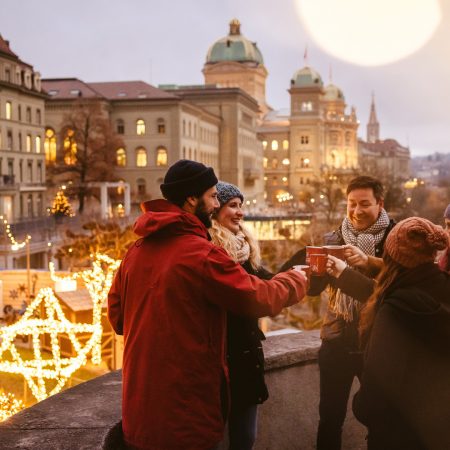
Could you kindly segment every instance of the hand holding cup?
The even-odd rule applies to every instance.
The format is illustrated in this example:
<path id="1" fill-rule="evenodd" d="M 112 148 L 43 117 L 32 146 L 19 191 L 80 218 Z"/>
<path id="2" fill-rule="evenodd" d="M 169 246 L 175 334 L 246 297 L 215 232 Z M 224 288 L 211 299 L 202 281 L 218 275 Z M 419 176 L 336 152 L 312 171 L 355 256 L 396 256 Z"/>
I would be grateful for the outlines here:
<path id="1" fill-rule="evenodd" d="M 345 269 L 347 265 L 344 261 L 338 258 L 331 255 L 328 255 L 326 266 L 326 269 L 327 273 L 335 278 L 339 278 L 342 273 Z"/>
<path id="2" fill-rule="evenodd" d="M 349 244 L 344 246 L 344 253 L 346 260 L 350 266 L 355 267 L 363 268 L 367 268 L 368 262 L 368 257 L 362 250 L 357 247 Z"/>

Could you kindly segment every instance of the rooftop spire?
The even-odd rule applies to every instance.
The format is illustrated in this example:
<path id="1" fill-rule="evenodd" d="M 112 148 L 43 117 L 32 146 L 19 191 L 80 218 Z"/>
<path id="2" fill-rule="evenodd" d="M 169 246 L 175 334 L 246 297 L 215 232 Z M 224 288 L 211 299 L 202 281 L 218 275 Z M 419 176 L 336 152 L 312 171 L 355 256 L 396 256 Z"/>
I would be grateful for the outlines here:
<path id="1" fill-rule="evenodd" d="M 229 26 L 230 24 L 230 30 L 229 34 L 232 35 L 240 35 L 240 28 L 241 24 L 238 19 L 235 18 L 231 20 Z"/>
<path id="2" fill-rule="evenodd" d="M 379 123 L 377 119 L 376 111 L 375 106 L 375 101 L 374 92 L 372 92 L 372 99 L 371 104 L 369 121 L 367 125 L 367 140 L 369 143 L 373 143 L 379 140 Z"/>

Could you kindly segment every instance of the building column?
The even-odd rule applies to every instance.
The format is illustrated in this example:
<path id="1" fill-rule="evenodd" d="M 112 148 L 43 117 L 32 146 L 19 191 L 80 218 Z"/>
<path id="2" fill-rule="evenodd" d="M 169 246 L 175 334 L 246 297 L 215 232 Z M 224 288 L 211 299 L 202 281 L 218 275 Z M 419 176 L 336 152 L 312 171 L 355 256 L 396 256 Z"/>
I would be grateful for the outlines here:
<path id="1" fill-rule="evenodd" d="M 101 187 L 101 216 L 104 220 L 108 218 L 108 210 L 107 191 L 107 184 L 102 182 Z"/>
<path id="2" fill-rule="evenodd" d="M 125 216 L 129 216 L 130 214 L 131 206 L 130 191 L 130 187 L 129 183 L 125 183 L 124 190 L 124 212 Z"/>

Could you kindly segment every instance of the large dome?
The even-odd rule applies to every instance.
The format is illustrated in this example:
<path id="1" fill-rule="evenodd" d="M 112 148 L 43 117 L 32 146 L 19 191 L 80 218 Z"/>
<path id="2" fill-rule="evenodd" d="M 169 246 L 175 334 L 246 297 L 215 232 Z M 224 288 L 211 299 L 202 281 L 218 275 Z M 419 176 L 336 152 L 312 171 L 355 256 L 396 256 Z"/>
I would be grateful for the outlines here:
<path id="1" fill-rule="evenodd" d="M 237 19 L 233 19 L 230 23 L 230 30 L 229 35 L 216 41 L 208 50 L 206 59 L 206 63 L 216 63 L 224 61 L 249 62 L 253 62 L 259 64 L 263 64 L 263 57 L 256 44 L 243 36 L 240 32 L 240 23 Z"/>
<path id="2" fill-rule="evenodd" d="M 345 98 L 343 94 L 342 90 L 335 85 L 331 83 L 326 86 L 324 90 L 325 92 L 324 96 L 324 100 L 329 101 L 345 101 Z"/>
<path id="3" fill-rule="evenodd" d="M 307 66 L 295 72 L 291 81 L 291 86 L 296 87 L 318 87 L 316 86 L 322 87 L 323 83 L 322 79 L 319 73 L 314 69 L 308 66 Z"/>

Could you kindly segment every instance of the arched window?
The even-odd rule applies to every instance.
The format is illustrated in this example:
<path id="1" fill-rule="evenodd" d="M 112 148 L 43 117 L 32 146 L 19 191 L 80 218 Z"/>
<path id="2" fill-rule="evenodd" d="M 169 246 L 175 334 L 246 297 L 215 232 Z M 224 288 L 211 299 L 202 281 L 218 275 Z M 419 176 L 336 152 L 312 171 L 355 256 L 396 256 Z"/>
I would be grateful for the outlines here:
<path id="1" fill-rule="evenodd" d="M 162 118 L 158 118 L 157 123 L 157 130 L 158 134 L 165 134 L 166 130 L 165 120 Z"/>
<path id="2" fill-rule="evenodd" d="M 290 160 L 288 158 L 284 158 L 282 161 L 282 164 L 286 166 L 290 165 Z"/>
<path id="3" fill-rule="evenodd" d="M 35 139 L 35 149 L 36 153 L 41 153 L 41 138 L 40 136 L 36 136 Z"/>
<path id="4" fill-rule="evenodd" d="M 27 197 L 27 214 L 29 218 L 33 217 L 34 216 L 33 201 L 32 194 L 29 194 Z"/>
<path id="5" fill-rule="evenodd" d="M 167 151 L 165 148 L 161 147 L 157 149 L 156 165 L 159 166 L 165 166 L 167 165 L 168 159 Z"/>
<path id="6" fill-rule="evenodd" d="M 138 195 L 145 195 L 146 193 L 146 183 L 145 179 L 141 178 L 140 178 L 136 180 L 137 186 L 137 191 Z"/>
<path id="7" fill-rule="evenodd" d="M 272 163 L 272 167 L 273 169 L 277 169 L 278 167 L 278 160 L 277 158 L 273 158 Z"/>
<path id="8" fill-rule="evenodd" d="M 47 128 L 45 132 L 44 151 L 45 151 L 46 161 L 48 163 L 54 163 L 56 160 L 56 138 L 55 131 L 51 128 Z"/>
<path id="9" fill-rule="evenodd" d="M 136 131 L 137 135 L 145 135 L 145 123 L 143 119 L 138 119 L 136 122 Z"/>
<path id="10" fill-rule="evenodd" d="M 7 101 L 6 103 L 5 110 L 5 116 L 7 120 L 11 120 L 12 118 L 12 103 L 11 101 Z"/>
<path id="11" fill-rule="evenodd" d="M 126 152 L 124 148 L 120 148 L 116 150 L 116 165 L 120 167 L 125 167 L 126 165 Z"/>
<path id="12" fill-rule="evenodd" d="M 263 160 L 263 168 L 267 168 L 268 166 L 268 158 L 264 157 Z"/>
<path id="13" fill-rule="evenodd" d="M 66 136 L 64 140 L 64 162 L 68 165 L 74 165 L 77 160 L 76 153 L 77 155 L 77 145 L 75 139 L 75 132 L 71 129 L 67 129 Z"/>
<path id="14" fill-rule="evenodd" d="M 32 150 L 32 138 L 30 134 L 27 134 L 26 139 L 26 150 L 27 152 L 31 152 Z"/>
<path id="15" fill-rule="evenodd" d="M 38 194 L 37 199 L 36 206 L 37 216 L 41 216 L 43 213 L 43 198 L 42 194 Z"/>
<path id="16" fill-rule="evenodd" d="M 118 119 L 116 122 L 116 130 L 117 134 L 124 134 L 125 132 L 125 128 L 124 121 L 122 119 Z M 145 129 L 145 124 L 144 127 Z"/>
<path id="17" fill-rule="evenodd" d="M 272 140 L 271 147 L 273 151 L 279 150 L 278 149 L 278 141 L 276 140 Z"/>
<path id="18" fill-rule="evenodd" d="M 136 150 L 136 166 L 139 167 L 146 167 L 147 165 L 147 152 L 145 148 L 141 147 Z"/>

